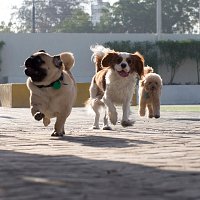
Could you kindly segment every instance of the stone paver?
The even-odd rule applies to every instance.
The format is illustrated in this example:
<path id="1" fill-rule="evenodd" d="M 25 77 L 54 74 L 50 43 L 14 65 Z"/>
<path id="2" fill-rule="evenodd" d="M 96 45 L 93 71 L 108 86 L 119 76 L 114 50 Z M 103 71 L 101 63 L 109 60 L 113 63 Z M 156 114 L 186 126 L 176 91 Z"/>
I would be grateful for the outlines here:
<path id="1" fill-rule="evenodd" d="M 84 108 L 74 108 L 71 116 L 67 119 L 65 128 L 66 134 L 63 138 L 56 138 L 50 137 L 53 127 L 53 123 L 48 127 L 43 127 L 42 123 L 34 121 L 28 109 L 0 108 L 0 200 L 30 200 L 35 199 L 82 200 L 177 200 L 200 200 L 200 114 L 197 112 L 167 112 L 161 113 L 161 119 L 154 119 L 140 118 L 137 114 L 134 106 L 134 113 L 132 116 L 136 121 L 133 127 L 124 128 L 119 125 L 115 126 L 113 131 L 92 130 L 88 128 L 92 126 L 93 120 L 93 116 L 87 112 Z"/>

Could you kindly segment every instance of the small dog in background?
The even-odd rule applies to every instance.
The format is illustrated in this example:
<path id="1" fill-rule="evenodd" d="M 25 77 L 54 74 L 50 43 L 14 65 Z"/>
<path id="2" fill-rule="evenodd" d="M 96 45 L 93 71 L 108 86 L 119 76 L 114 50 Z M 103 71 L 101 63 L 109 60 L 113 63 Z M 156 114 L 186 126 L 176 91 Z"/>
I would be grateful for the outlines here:
<path id="1" fill-rule="evenodd" d="M 148 109 L 148 117 L 151 118 L 156 117 L 154 118 L 159 118 L 160 116 L 160 100 L 162 84 L 162 80 L 159 74 L 153 73 L 153 68 L 148 66 L 146 67 L 144 67 L 144 77 L 143 79 L 139 81 L 139 115 L 141 116 L 145 116 L 146 108 Z"/>
<path id="2" fill-rule="evenodd" d="M 59 55 L 52 56 L 47 53 L 43 50 L 42 50 L 35 53 L 25 60 L 24 66 L 25 64 L 25 74 L 29 77 L 26 84 L 30 92 L 30 100 L 31 112 L 34 117 L 37 121 L 43 120 L 44 126 L 49 126 L 51 118 L 56 117 L 56 120 L 52 136 L 62 136 L 65 134 L 64 127 L 65 122 L 67 118 L 71 112 L 76 96 L 76 86 L 75 81 L 70 71 L 74 64 L 74 57 L 72 53 L 68 52 L 64 52 Z"/>
<path id="3" fill-rule="evenodd" d="M 121 124 L 124 127 L 133 125 L 133 121 L 130 121 L 129 118 L 130 106 L 133 95 L 135 91 L 135 87 L 137 78 L 142 76 L 144 72 L 144 58 L 137 52 L 133 53 L 119 52 L 112 50 L 101 45 L 97 45 L 90 48 L 93 53 L 92 58 L 95 64 L 96 72 L 91 82 L 90 88 L 89 90 L 90 94 L 90 98 L 88 102 L 91 106 L 95 114 L 95 120 L 93 125 L 93 129 L 99 129 L 100 109 L 104 108 L 105 112 L 104 119 L 103 130 L 111 130 L 111 126 L 110 128 L 108 120 L 114 125 L 116 125 L 118 118 L 116 109 L 115 104 L 122 104 L 123 114 Z"/>

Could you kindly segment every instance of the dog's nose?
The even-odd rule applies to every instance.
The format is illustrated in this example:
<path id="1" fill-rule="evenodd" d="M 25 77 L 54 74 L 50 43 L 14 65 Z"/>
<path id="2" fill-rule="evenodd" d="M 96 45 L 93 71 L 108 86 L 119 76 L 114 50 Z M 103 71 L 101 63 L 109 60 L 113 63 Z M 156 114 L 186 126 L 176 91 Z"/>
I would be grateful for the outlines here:
<path id="1" fill-rule="evenodd" d="M 126 68 L 127 64 L 126 66 L 126 63 L 122 63 L 121 66 L 123 69 Z"/>
<path id="2" fill-rule="evenodd" d="M 151 86 L 151 90 L 155 90 L 155 86 Z"/>
<path id="3" fill-rule="evenodd" d="M 33 59 L 29 58 L 25 61 L 24 66 L 25 64 L 25 67 L 29 68 L 27 67 L 31 67 L 32 60 Z"/>

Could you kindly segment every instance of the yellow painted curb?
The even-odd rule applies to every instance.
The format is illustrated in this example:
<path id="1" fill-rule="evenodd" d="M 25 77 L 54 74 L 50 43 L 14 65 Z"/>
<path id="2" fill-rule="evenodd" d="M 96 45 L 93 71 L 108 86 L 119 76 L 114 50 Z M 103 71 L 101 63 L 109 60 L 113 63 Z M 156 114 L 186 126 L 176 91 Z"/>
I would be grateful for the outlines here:
<path id="1" fill-rule="evenodd" d="M 0 106 L 4 107 L 19 108 L 26 108 L 30 107 L 29 102 L 29 96 L 30 94 L 26 84 L 20 84 L 13 83 L 9 84 L 0 84 Z M 89 89 L 90 83 L 77 83 L 77 98 L 74 106 L 77 107 L 83 107 L 85 102 L 86 102 L 89 97 Z M 136 105 L 136 95 L 134 95 L 132 103 L 134 105 Z"/>

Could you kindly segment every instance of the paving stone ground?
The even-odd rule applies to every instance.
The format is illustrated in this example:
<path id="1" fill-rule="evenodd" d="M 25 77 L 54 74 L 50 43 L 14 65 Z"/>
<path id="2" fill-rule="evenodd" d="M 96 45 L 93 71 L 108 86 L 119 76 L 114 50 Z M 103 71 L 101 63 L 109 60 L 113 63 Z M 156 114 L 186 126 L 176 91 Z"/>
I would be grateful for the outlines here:
<path id="1" fill-rule="evenodd" d="M 14 108 L 0 108 L 0 200 L 7 200 L 104 200 L 200 200 L 200 114 L 197 112 L 163 112 L 160 119 L 154 119 L 140 118 L 135 107 L 132 107 L 133 113 L 130 117 L 135 119 L 135 123 L 133 127 L 123 128 L 119 124 L 114 127 L 112 131 L 94 130 L 89 129 L 92 125 L 94 116 L 90 114 L 83 108 L 74 108 L 69 118 L 67 119 L 65 128 L 66 134 L 63 138 L 55 138 L 50 136 L 53 129 L 53 123 L 48 127 L 43 127 L 41 122 L 34 121 L 30 113 L 30 109 Z M 119 117 L 122 113 L 119 109 Z"/>

